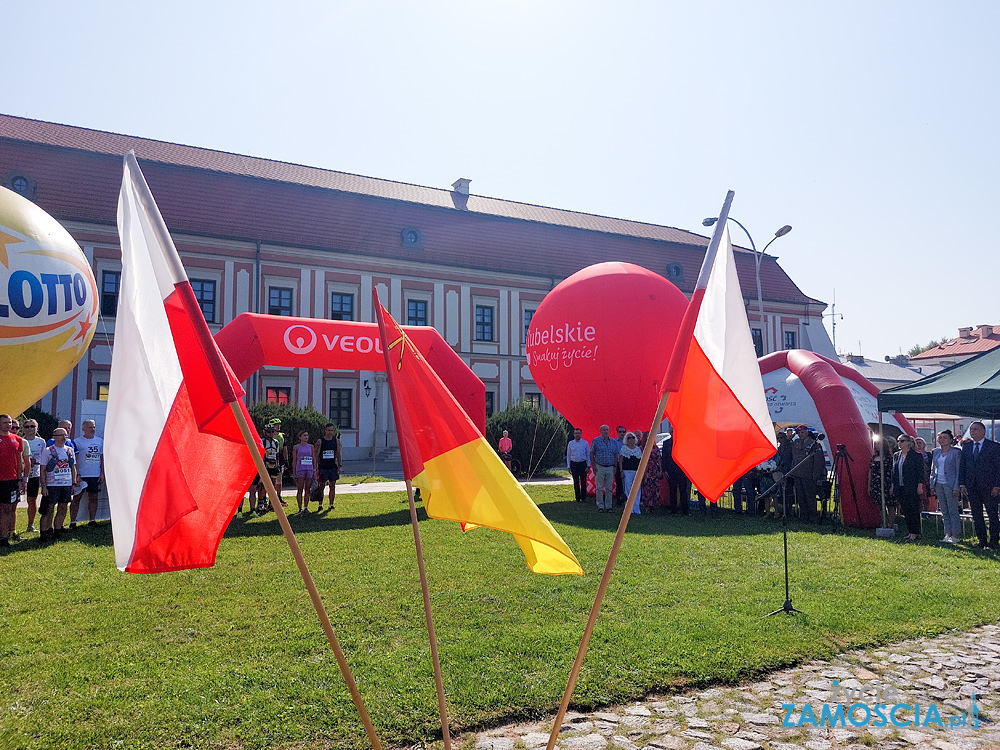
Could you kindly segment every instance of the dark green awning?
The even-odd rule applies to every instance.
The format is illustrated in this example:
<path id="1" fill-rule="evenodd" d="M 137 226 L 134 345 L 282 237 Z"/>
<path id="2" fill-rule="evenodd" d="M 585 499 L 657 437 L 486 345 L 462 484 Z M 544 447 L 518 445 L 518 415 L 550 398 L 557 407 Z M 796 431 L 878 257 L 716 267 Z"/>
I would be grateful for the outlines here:
<path id="1" fill-rule="evenodd" d="M 935 412 L 978 417 L 982 419 L 1000 418 L 1000 346 L 959 364 L 918 381 L 882 391 L 878 397 L 879 410 L 886 412 Z"/>

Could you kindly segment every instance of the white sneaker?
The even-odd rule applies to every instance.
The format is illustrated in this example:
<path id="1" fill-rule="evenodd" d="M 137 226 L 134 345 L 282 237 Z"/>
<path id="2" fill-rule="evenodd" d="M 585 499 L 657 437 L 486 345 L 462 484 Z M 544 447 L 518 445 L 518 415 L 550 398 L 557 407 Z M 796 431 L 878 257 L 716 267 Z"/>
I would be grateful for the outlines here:
<path id="1" fill-rule="evenodd" d="M 949 537 L 946 541 L 950 542 L 948 543 L 956 544 L 960 543 L 960 539 L 956 537 Z"/>
<path id="2" fill-rule="evenodd" d="M 36 532 L 36 528 L 33 524 L 29 524 L 27 527 L 26 532 Z"/>

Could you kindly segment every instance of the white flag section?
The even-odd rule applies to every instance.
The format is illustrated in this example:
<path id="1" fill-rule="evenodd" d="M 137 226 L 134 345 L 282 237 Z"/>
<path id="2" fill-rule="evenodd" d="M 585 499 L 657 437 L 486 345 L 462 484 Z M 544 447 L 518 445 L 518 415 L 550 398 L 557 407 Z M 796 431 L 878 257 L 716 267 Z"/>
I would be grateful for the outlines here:
<path id="1" fill-rule="evenodd" d="M 154 572 L 212 566 L 221 537 L 256 469 L 228 403 L 238 401 L 243 392 L 216 347 L 176 251 L 132 152 L 126 155 L 117 217 L 122 250 L 122 273 L 117 314 L 105 434 L 106 454 L 113 457 L 106 467 L 117 567 L 132 572 Z"/>
<path id="2" fill-rule="evenodd" d="M 676 345 L 675 356 L 687 349 L 679 386 L 666 382 L 663 390 L 671 390 L 666 409 L 674 434 L 673 458 L 704 495 L 714 501 L 741 475 L 776 452 L 776 440 L 765 399 L 759 366 L 753 344 L 726 224 L 731 193 L 724 207 L 689 306 L 697 318 L 685 343 L 683 326 Z"/>

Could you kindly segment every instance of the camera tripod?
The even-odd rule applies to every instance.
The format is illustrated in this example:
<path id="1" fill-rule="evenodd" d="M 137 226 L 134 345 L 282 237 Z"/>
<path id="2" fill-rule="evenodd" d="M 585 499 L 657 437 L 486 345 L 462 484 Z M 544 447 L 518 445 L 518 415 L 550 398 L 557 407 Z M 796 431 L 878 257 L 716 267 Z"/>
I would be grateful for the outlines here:
<path id="1" fill-rule="evenodd" d="M 832 499 L 833 506 L 829 514 L 834 529 L 842 523 L 842 515 L 841 480 L 842 472 L 846 474 L 856 513 L 860 518 L 860 510 L 853 476 L 850 471 L 849 462 L 854 462 L 844 444 L 837 444 L 833 465 L 830 472 L 829 481 L 833 488 Z M 827 502 L 824 502 L 821 520 L 827 515 Z"/>

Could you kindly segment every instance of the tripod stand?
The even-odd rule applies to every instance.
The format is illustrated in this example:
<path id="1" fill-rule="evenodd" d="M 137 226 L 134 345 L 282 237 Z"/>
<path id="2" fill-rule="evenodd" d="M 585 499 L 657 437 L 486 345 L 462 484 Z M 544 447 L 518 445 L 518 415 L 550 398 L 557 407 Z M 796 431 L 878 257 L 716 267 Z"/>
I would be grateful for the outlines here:
<path id="1" fill-rule="evenodd" d="M 831 478 L 833 490 L 833 509 L 830 515 L 835 529 L 841 516 L 841 471 L 845 472 L 848 478 L 851 493 L 857 516 L 860 517 L 860 511 L 853 476 L 850 472 L 848 463 L 853 461 L 844 444 L 837 444 L 833 467 L 831 471 Z M 825 502 L 824 504 L 824 515 L 825 513 Z"/>
<path id="2" fill-rule="evenodd" d="M 788 529 L 787 498 L 786 485 L 792 473 L 799 467 L 810 461 L 814 460 L 814 452 L 820 444 L 817 440 L 809 449 L 806 454 L 789 472 L 784 474 L 778 482 L 761 495 L 762 499 L 780 488 L 782 503 L 782 524 L 785 585 L 785 600 L 781 607 L 764 616 L 769 617 L 782 612 L 790 614 L 794 612 L 803 613 L 794 607 L 790 596 L 788 554 Z"/>

